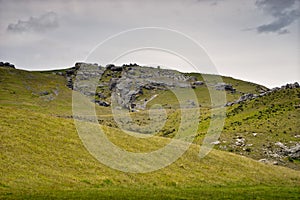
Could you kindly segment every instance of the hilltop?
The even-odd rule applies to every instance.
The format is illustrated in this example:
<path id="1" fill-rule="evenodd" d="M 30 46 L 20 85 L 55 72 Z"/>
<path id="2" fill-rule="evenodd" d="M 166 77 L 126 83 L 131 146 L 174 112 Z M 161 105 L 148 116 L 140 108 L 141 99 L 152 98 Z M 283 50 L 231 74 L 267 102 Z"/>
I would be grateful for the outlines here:
<path id="1" fill-rule="evenodd" d="M 110 107 L 113 96 L 116 103 L 115 104 L 132 112 L 141 112 L 132 115 L 135 120 L 132 124 L 126 126 L 128 130 L 143 133 L 150 133 L 150 129 L 142 130 L 133 124 L 141 125 L 150 123 L 147 113 L 142 112 L 159 103 L 169 114 L 165 127 L 157 134 L 166 137 L 172 137 L 178 129 L 180 119 L 176 118 L 177 111 L 182 104 L 191 107 L 196 106 L 191 98 L 186 102 L 180 103 L 171 88 L 178 88 L 182 90 L 192 88 L 196 95 L 202 116 L 196 143 L 200 144 L 207 130 L 206 126 L 210 121 L 211 109 L 210 90 L 220 93 L 225 92 L 226 96 L 227 117 L 221 140 L 214 142 L 219 150 L 224 150 L 247 156 L 268 163 L 272 163 L 299 169 L 300 147 L 299 141 L 300 135 L 298 121 L 299 116 L 298 111 L 300 103 L 299 98 L 299 83 L 285 85 L 280 88 L 269 89 L 263 86 L 227 77 L 220 79 L 215 75 L 191 73 L 181 73 L 177 71 L 157 68 L 143 67 L 133 64 L 120 66 L 110 65 L 102 67 L 95 64 L 77 63 L 75 67 L 62 72 L 55 73 L 66 77 L 68 82 L 67 86 L 72 89 L 80 91 L 98 105 L 104 107 Z M 118 126 L 112 117 L 107 117 L 110 113 L 106 111 L 104 119 L 99 119 L 100 123 L 117 128 Z M 99 77 L 95 88 L 89 87 L 86 81 L 94 76 Z M 79 81 L 74 89 L 75 75 Z M 112 96 L 115 93 L 119 95 Z"/>
<path id="2" fill-rule="evenodd" d="M 1 198 L 23 199 L 30 198 L 100 198 L 133 198 L 203 198 L 278 198 L 299 198 L 300 175 L 299 170 L 299 157 L 293 157 L 288 151 L 299 144 L 299 88 L 296 84 L 281 89 L 271 90 L 263 86 L 227 77 L 222 77 L 224 83 L 216 82 L 207 85 L 201 74 L 190 74 L 169 70 L 150 68 L 133 65 L 116 66 L 110 65 L 103 67 L 93 64 L 79 63 L 72 68 L 45 72 L 31 72 L 0 65 L 0 95 L 1 171 L 0 192 Z M 96 111 L 101 127 L 106 130 L 107 137 L 115 144 L 129 151 L 136 152 L 149 152 L 160 148 L 169 143 L 178 129 L 179 102 L 168 88 L 191 89 L 196 93 L 201 116 L 201 120 L 195 140 L 188 151 L 179 159 L 166 168 L 151 173 L 139 174 L 126 173 L 114 170 L 100 163 L 88 153 L 78 136 L 72 117 L 72 91 L 80 92 L 88 99 L 88 103 L 96 105 Z M 118 128 L 111 111 L 112 91 L 121 94 L 116 99 L 122 108 L 128 111 L 133 119 L 127 128 L 138 134 L 147 134 L 133 124 L 141 125 L 149 123 L 147 110 L 160 103 L 166 111 L 167 120 L 163 128 L 150 138 L 137 138 L 127 134 Z M 220 138 L 216 143 L 216 149 L 203 159 L 198 158 L 199 146 L 208 127 L 212 109 L 210 100 L 208 86 L 218 92 L 226 92 L 227 116 L 225 126 Z M 82 82 L 91 78 L 98 77 L 96 90 L 92 91 L 87 83 L 84 88 Z M 258 95 L 241 101 L 241 97 L 247 94 Z M 88 68 L 77 73 L 82 65 Z M 196 109 L 192 102 L 185 103 Z M 137 79 L 134 85 L 129 80 L 131 79 Z M 228 102 L 235 102 L 229 106 Z"/>

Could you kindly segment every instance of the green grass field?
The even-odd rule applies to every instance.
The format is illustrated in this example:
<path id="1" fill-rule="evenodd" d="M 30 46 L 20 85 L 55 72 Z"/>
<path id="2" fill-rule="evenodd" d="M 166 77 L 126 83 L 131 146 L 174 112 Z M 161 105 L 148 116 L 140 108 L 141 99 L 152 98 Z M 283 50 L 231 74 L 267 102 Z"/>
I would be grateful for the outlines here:
<path id="1" fill-rule="evenodd" d="M 163 169 L 148 173 L 127 173 L 112 169 L 102 164 L 89 154 L 83 145 L 78 135 L 72 118 L 71 95 L 72 91 L 65 86 L 66 82 L 63 77 L 49 73 L 29 72 L 18 70 L 0 68 L 0 141 L 1 160 L 0 167 L 1 174 L 0 183 L 0 199 L 7 199 L 300 199 L 300 172 L 290 168 L 265 164 L 234 152 L 223 151 L 216 149 L 203 159 L 199 159 L 198 155 L 202 132 L 206 129 L 200 125 L 197 138 L 185 154 L 175 162 Z M 162 137 L 163 131 L 151 138 L 136 138 L 124 133 L 115 127 L 109 108 L 97 107 L 97 112 L 103 120 L 102 126 L 106 131 L 107 137 L 115 144 L 129 151 L 136 152 L 149 152 L 160 148 L 170 142 L 171 135 Z M 229 138 L 233 135 L 241 132 L 246 125 L 242 125 L 240 130 L 229 129 L 230 123 L 236 120 L 242 120 L 241 116 L 253 116 L 260 111 L 268 110 L 268 96 L 264 106 L 254 101 L 243 105 L 243 111 L 234 111 L 239 105 L 234 106 L 228 110 L 229 118 L 221 138 Z M 285 139 L 282 134 L 290 135 L 300 130 L 296 127 L 297 115 L 283 128 L 286 132 L 275 136 Z M 177 111 L 171 107 L 169 111 L 169 120 L 165 127 L 165 131 L 175 125 Z M 272 115 L 269 120 L 282 120 L 288 115 L 295 115 L 297 110 L 286 107 L 292 109 L 280 118 Z M 276 105 L 289 101 L 277 95 L 272 101 Z M 144 114 L 133 113 L 137 120 L 143 123 Z M 232 79 L 245 88 L 248 83 Z M 202 113 L 204 118 L 209 115 L 209 110 L 205 108 Z M 250 84 L 248 90 L 255 91 L 257 86 Z M 249 132 L 259 120 L 254 120 L 249 128 Z M 297 91 L 292 95 L 297 103 Z M 264 142 L 264 137 L 260 136 L 258 142 Z M 262 128 L 254 131 L 265 133 Z M 288 132 L 290 126 L 294 131 Z M 208 119 L 203 119 L 206 124 Z"/>

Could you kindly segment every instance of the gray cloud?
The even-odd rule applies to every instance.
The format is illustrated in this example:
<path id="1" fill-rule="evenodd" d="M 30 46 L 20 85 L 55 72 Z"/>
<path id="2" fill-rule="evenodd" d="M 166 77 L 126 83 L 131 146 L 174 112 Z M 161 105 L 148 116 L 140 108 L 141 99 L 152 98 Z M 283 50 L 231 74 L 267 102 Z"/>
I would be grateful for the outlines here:
<path id="1" fill-rule="evenodd" d="M 256 29 L 258 33 L 273 33 L 284 34 L 289 33 L 289 31 L 286 26 L 288 26 L 298 19 L 300 15 L 299 6 L 299 0 L 257 0 L 256 2 L 256 6 L 263 10 L 266 14 L 272 15 L 274 19 L 272 22 L 258 26 Z"/>
<path id="2" fill-rule="evenodd" d="M 19 19 L 17 23 L 12 23 L 7 26 L 7 31 L 12 32 L 18 33 L 29 32 L 43 32 L 57 28 L 59 25 L 58 21 L 58 17 L 56 13 L 54 12 L 48 12 L 38 17 L 31 17 L 27 20 L 24 21 Z"/>
<path id="3" fill-rule="evenodd" d="M 219 2 L 223 1 L 225 0 L 197 0 L 197 2 L 204 2 L 208 3 L 207 2 L 211 4 L 209 5 L 215 6 L 219 4 Z"/>

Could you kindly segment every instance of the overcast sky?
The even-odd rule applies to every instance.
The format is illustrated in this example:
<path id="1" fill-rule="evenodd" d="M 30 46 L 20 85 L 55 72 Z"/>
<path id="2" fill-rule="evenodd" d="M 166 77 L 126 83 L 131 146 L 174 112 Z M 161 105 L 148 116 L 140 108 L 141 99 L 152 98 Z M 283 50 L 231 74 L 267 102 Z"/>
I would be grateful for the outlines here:
<path id="1" fill-rule="evenodd" d="M 161 27 L 179 31 L 192 38 L 204 48 L 220 74 L 229 76 L 262 84 L 268 87 L 279 86 L 288 82 L 300 81 L 300 8 L 300 0 L 168 0 L 164 1 L 112 0 L 95 1 L 91 0 L 79 1 L 62 1 L 0 0 L 0 60 L 13 63 L 18 68 L 32 70 L 41 70 L 71 67 L 78 61 L 84 61 L 92 49 L 98 44 L 113 35 L 126 30 L 141 27 Z M 143 51 L 119 61 L 126 62 L 136 62 L 140 64 L 161 64 L 184 68 L 181 63 L 176 66 L 176 59 L 151 51 Z M 153 62 L 149 61 L 149 55 L 154 57 Z M 131 38 L 130 42 L 134 42 L 135 38 Z M 151 34 L 146 36 L 151 39 Z"/>

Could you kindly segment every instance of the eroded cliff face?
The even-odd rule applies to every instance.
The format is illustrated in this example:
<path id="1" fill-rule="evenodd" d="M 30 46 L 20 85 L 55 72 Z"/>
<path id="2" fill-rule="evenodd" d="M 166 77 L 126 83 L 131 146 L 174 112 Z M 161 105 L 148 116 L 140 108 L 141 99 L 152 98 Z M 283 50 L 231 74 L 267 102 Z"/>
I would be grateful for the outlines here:
<path id="1" fill-rule="evenodd" d="M 143 94 L 143 89 L 152 90 L 163 90 L 169 88 L 186 88 L 190 87 L 190 83 L 187 81 L 187 77 L 180 73 L 176 71 L 170 70 L 166 70 L 144 67 L 137 66 L 133 67 L 126 68 L 122 72 L 121 78 L 116 79 L 115 87 L 112 88 L 114 100 L 116 101 L 116 103 L 130 109 L 134 109 L 136 105 L 134 103 L 137 95 Z"/>
<path id="2" fill-rule="evenodd" d="M 113 103 L 121 107 L 134 111 L 138 109 L 145 109 L 145 105 L 147 101 L 141 103 L 136 101 L 137 96 L 143 95 L 143 91 L 148 90 L 165 90 L 175 88 L 185 88 L 210 87 L 216 90 L 221 90 L 233 93 L 240 93 L 240 98 L 232 102 L 228 102 L 223 106 L 230 106 L 249 100 L 261 97 L 273 92 L 284 89 L 293 88 L 299 88 L 299 84 L 297 82 L 293 84 L 288 84 L 279 88 L 274 88 L 270 90 L 265 90 L 258 94 L 246 93 L 239 91 L 230 84 L 217 82 L 213 84 L 205 84 L 205 82 L 197 80 L 197 77 L 189 76 L 174 70 L 164 69 L 140 66 L 136 64 L 117 66 L 110 64 L 104 67 L 97 64 L 83 63 L 76 63 L 74 67 L 69 69 L 64 72 L 57 72 L 57 74 L 66 76 L 67 82 L 67 86 L 72 89 L 78 91 L 91 98 L 92 101 L 101 106 L 109 107 Z M 155 98 L 155 93 L 153 96 L 148 98 Z"/>
<path id="3" fill-rule="evenodd" d="M 67 80 L 67 86 L 72 89 L 79 91 L 83 94 L 90 97 L 95 97 L 97 98 L 93 101 L 101 106 L 109 106 L 113 102 L 126 109 L 134 110 L 136 107 L 143 108 L 143 105 L 136 105 L 135 102 L 137 96 L 143 94 L 143 89 L 150 90 L 165 90 L 169 88 L 190 88 L 191 84 L 190 77 L 183 74 L 177 71 L 172 70 L 147 67 L 143 67 L 136 65 L 131 65 L 115 66 L 111 64 L 103 67 L 96 64 L 80 63 L 76 63 L 75 67 L 68 70 L 64 73 L 60 73 L 61 75 L 65 75 Z"/>

